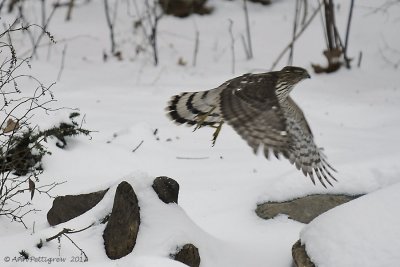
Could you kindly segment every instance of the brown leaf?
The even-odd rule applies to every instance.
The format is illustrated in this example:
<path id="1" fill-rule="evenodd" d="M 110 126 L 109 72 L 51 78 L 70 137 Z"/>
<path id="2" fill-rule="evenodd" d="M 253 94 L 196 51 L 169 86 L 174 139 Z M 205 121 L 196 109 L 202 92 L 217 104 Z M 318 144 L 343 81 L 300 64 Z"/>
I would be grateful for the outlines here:
<path id="1" fill-rule="evenodd" d="M 16 130 L 19 128 L 19 124 L 18 121 L 14 121 L 14 120 L 10 118 L 9 120 L 8 118 L 7 124 L 5 128 L 3 130 L 4 133 L 8 133 Z"/>
<path id="2" fill-rule="evenodd" d="M 35 188 L 35 184 L 29 177 L 29 190 L 31 193 L 31 200 L 33 199 Z"/>

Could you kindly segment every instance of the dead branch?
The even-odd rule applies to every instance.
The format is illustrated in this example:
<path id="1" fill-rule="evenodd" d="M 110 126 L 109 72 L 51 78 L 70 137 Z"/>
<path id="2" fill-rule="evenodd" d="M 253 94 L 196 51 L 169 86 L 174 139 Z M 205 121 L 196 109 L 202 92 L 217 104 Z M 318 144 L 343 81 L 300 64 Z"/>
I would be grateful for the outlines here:
<path id="1" fill-rule="evenodd" d="M 270 69 L 271 70 L 273 70 L 279 62 L 284 55 L 290 48 L 294 43 L 302 34 L 305 30 L 310 24 L 318 13 L 319 13 L 322 6 L 321 2 L 320 4 L 319 2 L 319 6 L 315 9 L 313 13 L 310 17 L 302 27 L 299 31 L 294 37 L 290 43 L 284 48 L 273 63 Z"/>
<path id="2" fill-rule="evenodd" d="M 197 62 L 197 58 L 199 47 L 199 32 L 196 28 L 195 35 L 195 42 L 193 55 L 193 59 L 192 66 L 195 67 Z"/>
<path id="3" fill-rule="evenodd" d="M 230 18 L 229 20 L 229 25 L 228 29 L 230 37 L 231 43 L 231 47 L 230 45 L 231 51 L 231 71 L 233 75 L 235 72 L 235 38 L 234 38 L 232 29 L 233 27 L 233 22 Z"/>
<path id="4" fill-rule="evenodd" d="M 62 52 L 62 56 L 60 68 L 57 78 L 57 81 L 60 81 L 62 73 L 64 69 L 65 62 L 65 58 L 67 49 L 67 43 L 66 45 L 65 43 L 64 48 Z"/>
<path id="5" fill-rule="evenodd" d="M 110 34 L 111 48 L 111 53 L 114 55 L 116 51 L 116 44 L 115 39 L 114 26 L 113 19 L 111 19 L 110 12 L 110 10 L 108 0 L 104 0 L 104 4 L 106 17 L 107 26 L 108 26 Z"/>
<path id="6" fill-rule="evenodd" d="M 132 151 L 132 152 L 136 152 L 144 142 L 144 140 L 142 140 Z"/>
<path id="7" fill-rule="evenodd" d="M 353 10 L 354 4 L 354 0 L 351 0 L 350 9 L 347 24 L 345 39 L 344 50 L 343 52 L 346 65 L 347 68 L 350 68 L 350 61 L 347 55 L 348 45 L 349 36 L 350 28 L 352 17 Z"/>
<path id="8" fill-rule="evenodd" d="M 246 56 L 248 60 L 253 58 L 253 54 L 251 36 L 250 27 L 248 10 L 247 5 L 247 0 L 243 0 L 243 7 L 245 18 L 246 32 L 247 42 L 244 42 L 245 45 L 246 43 L 246 47 L 245 51 L 247 52 L 246 55 Z"/>

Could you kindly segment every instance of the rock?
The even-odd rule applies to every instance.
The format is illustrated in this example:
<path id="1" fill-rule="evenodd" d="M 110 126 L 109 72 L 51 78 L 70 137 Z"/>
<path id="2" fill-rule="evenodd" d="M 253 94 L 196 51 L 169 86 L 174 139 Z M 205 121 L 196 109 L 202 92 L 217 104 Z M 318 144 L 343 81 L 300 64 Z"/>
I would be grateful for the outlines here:
<path id="1" fill-rule="evenodd" d="M 174 255 L 173 256 L 174 260 L 181 262 L 191 267 L 199 267 L 200 265 L 200 261 L 201 261 L 198 248 L 192 244 L 186 244 Z"/>
<path id="2" fill-rule="evenodd" d="M 167 204 L 170 203 L 178 203 L 179 185 L 176 181 L 172 179 L 165 176 L 160 176 L 162 177 L 157 177 L 153 182 L 152 186 L 154 190 L 157 194 L 160 200 Z"/>
<path id="3" fill-rule="evenodd" d="M 112 211 L 103 234 L 104 243 L 107 256 L 111 259 L 118 259 L 127 255 L 132 251 L 135 245 L 140 223 L 140 217 L 138 201 L 135 193 L 131 185 L 125 181 L 123 181 L 118 185 L 115 196 Z"/>
<path id="4" fill-rule="evenodd" d="M 200 14 L 200 15 L 212 13 L 212 8 L 204 6 L 207 1 L 208 0 L 159 0 L 159 2 L 164 12 L 167 14 L 173 15 L 179 17 L 186 17 L 193 13 Z"/>
<path id="5" fill-rule="evenodd" d="M 317 194 L 315 195 L 311 195 L 285 202 L 269 202 L 258 205 L 256 209 L 256 214 L 260 217 L 264 219 L 270 219 L 274 217 L 279 214 L 284 214 L 288 215 L 292 219 L 304 223 L 308 223 L 321 214 L 337 206 L 352 200 L 360 196 L 361 195 L 351 196 L 345 195 L 323 194 Z"/>
<path id="6" fill-rule="evenodd" d="M 302 245 L 300 240 L 299 240 L 293 245 L 292 250 L 292 255 L 294 263 L 296 267 L 315 267 L 315 266 L 311 261 L 306 252 L 305 247 L 306 246 Z"/>
<path id="7" fill-rule="evenodd" d="M 52 207 L 47 214 L 47 219 L 49 224 L 53 226 L 67 221 L 81 215 L 95 206 L 101 201 L 108 189 L 104 190 L 87 194 L 73 195 L 59 196 L 54 199 Z"/>
<path id="8" fill-rule="evenodd" d="M 249 0 L 250 2 L 259 3 L 263 5 L 269 5 L 271 4 L 271 0 Z"/>

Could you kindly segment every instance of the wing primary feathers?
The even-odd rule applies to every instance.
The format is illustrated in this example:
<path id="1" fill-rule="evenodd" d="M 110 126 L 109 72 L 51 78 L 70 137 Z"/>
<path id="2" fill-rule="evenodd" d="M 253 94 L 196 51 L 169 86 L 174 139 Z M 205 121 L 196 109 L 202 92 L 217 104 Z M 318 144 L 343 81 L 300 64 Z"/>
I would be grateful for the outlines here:
<path id="1" fill-rule="evenodd" d="M 327 182 L 333 187 L 333 185 L 328 178 L 323 170 L 324 169 L 319 168 L 319 170 L 323 177 L 326 181 Z"/>
<path id="2" fill-rule="evenodd" d="M 314 170 L 316 174 L 318 179 L 322 185 L 326 188 L 327 188 L 322 178 L 318 168 L 314 168 Z"/>

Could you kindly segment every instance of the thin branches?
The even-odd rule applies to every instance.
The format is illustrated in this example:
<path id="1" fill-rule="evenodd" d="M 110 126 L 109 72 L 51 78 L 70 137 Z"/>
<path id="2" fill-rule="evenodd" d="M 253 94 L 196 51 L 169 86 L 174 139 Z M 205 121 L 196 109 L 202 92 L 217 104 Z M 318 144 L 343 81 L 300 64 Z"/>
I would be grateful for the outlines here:
<path id="1" fill-rule="evenodd" d="M 51 197 L 50 191 L 60 183 L 37 186 L 38 177 L 42 172 L 40 164 L 36 164 L 38 159 L 42 157 L 46 152 L 40 144 L 45 138 L 32 135 L 37 126 L 31 124 L 32 117 L 38 112 L 46 113 L 52 110 L 47 106 L 55 100 L 51 90 L 53 84 L 45 85 L 38 79 L 28 73 L 22 72 L 22 66 L 26 65 L 30 67 L 29 58 L 20 59 L 12 41 L 12 35 L 25 31 L 34 26 L 42 30 L 41 36 L 49 36 L 51 41 L 52 37 L 46 30 L 46 16 L 41 17 L 45 22 L 45 26 L 33 25 L 23 25 L 16 27 L 17 18 L 5 31 L 0 33 L 0 53 L 4 56 L 0 66 L 0 95 L 3 101 L 0 109 L 0 216 L 4 216 L 27 227 L 23 218 L 28 214 L 36 211 L 29 201 L 23 202 L 18 201 L 17 195 L 29 191 L 32 199 L 35 192 L 43 193 Z M 19 83 L 27 79 L 32 88 L 20 87 Z M 35 46 L 33 46 L 32 53 L 36 52 Z M 39 38 L 35 44 L 39 43 Z"/>
<path id="2" fill-rule="evenodd" d="M 291 47 L 295 42 L 302 34 L 305 30 L 310 24 L 318 13 L 319 13 L 322 6 L 321 2 L 318 7 L 315 9 L 313 13 L 310 17 L 304 24 L 302 27 L 292 39 L 292 40 L 281 52 L 273 63 L 270 69 L 271 70 L 273 70 L 285 54 Z"/>
<path id="3" fill-rule="evenodd" d="M 86 262 L 88 261 L 88 257 L 87 255 L 82 248 L 81 248 L 68 236 L 71 234 L 75 234 L 86 230 L 90 228 L 95 225 L 93 222 L 92 224 L 84 228 L 78 230 L 74 230 L 66 228 L 64 228 L 58 233 L 50 237 L 45 239 L 46 242 L 49 242 L 55 239 L 58 239 L 60 243 L 61 239 L 61 237 L 66 237 L 81 253 L 84 257 L 84 262 Z M 42 242 L 42 240 L 41 240 L 39 244 L 43 243 Z"/>
<path id="4" fill-rule="evenodd" d="M 248 60 L 253 58 L 253 53 L 251 37 L 250 25 L 249 18 L 247 3 L 247 0 L 243 0 L 243 7 L 245 19 L 246 31 L 246 38 L 247 42 L 243 37 L 242 39 L 246 55 L 246 56 Z"/>
<path id="5" fill-rule="evenodd" d="M 231 42 L 230 49 L 231 47 L 231 71 L 233 75 L 235 72 L 235 39 L 233 35 L 233 22 L 230 18 L 229 20 L 229 25 L 228 29 Z"/>
<path id="6" fill-rule="evenodd" d="M 104 0 L 104 2 L 105 12 L 107 25 L 109 29 L 110 34 L 111 50 L 112 55 L 115 55 L 116 50 L 116 46 L 114 28 L 114 23 L 115 15 L 113 19 L 111 19 L 110 10 L 108 0 Z"/>
<path id="7" fill-rule="evenodd" d="M 151 48 L 153 60 L 154 65 L 157 66 L 159 62 L 158 45 L 158 31 L 159 23 L 164 14 L 160 9 L 156 0 L 152 0 L 152 4 L 150 4 L 149 0 L 144 0 L 144 9 L 142 12 L 139 8 L 139 6 L 135 0 L 134 0 L 134 7 L 136 11 L 136 14 L 138 18 L 135 22 L 135 27 L 141 28 L 144 36 L 147 43 Z"/>
<path id="8" fill-rule="evenodd" d="M 344 51 L 343 52 L 346 65 L 347 68 L 350 68 L 350 61 L 347 55 L 348 46 L 348 42 L 349 38 L 350 28 L 352 17 L 353 10 L 354 4 L 354 0 L 351 0 L 349 14 L 347 23 L 346 34 L 345 38 Z"/>
<path id="9" fill-rule="evenodd" d="M 199 38 L 200 34 L 197 28 L 196 27 L 195 34 L 195 43 L 194 47 L 193 56 L 192 66 L 195 67 L 197 62 L 197 57 L 199 49 Z"/>

